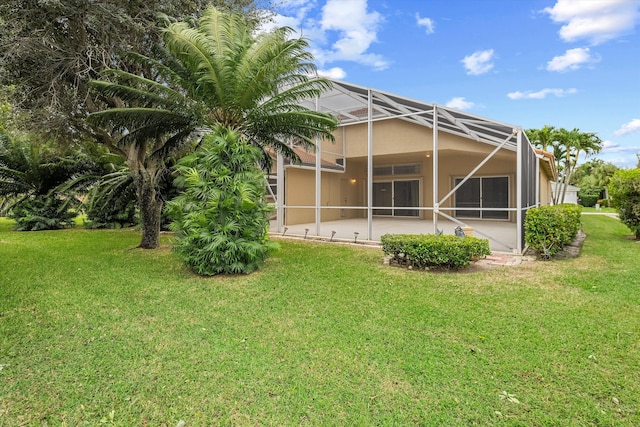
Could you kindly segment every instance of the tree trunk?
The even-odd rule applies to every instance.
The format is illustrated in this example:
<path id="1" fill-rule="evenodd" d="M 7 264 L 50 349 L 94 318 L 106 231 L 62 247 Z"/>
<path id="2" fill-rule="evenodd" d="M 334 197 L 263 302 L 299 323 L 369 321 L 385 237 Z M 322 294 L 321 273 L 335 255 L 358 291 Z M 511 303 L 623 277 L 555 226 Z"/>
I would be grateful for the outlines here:
<path id="1" fill-rule="evenodd" d="M 160 198 L 155 188 L 155 183 L 148 174 L 143 172 L 138 174 L 136 181 L 142 228 L 142 238 L 139 247 L 145 249 L 154 249 L 159 247 L 159 240 L 161 219 L 161 215 L 163 207 L 163 202 Z"/>

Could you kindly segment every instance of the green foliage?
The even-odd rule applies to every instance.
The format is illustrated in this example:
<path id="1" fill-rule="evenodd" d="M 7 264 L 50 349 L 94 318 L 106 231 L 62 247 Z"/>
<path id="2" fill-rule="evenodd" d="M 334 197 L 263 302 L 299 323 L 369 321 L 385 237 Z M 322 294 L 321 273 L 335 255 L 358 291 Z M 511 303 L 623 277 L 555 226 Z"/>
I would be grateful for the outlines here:
<path id="1" fill-rule="evenodd" d="M 302 38 L 292 38 L 292 29 L 283 27 L 263 34 L 255 34 L 255 23 L 239 13 L 228 13 L 212 7 L 206 9 L 200 19 L 169 23 L 162 32 L 165 49 L 153 57 L 132 53 L 140 67 L 134 73 L 123 69 L 106 71 L 101 79 L 90 84 L 99 95 L 120 100 L 118 107 L 92 113 L 88 117 L 89 122 L 104 129 L 116 143 L 111 149 L 125 158 L 136 186 L 143 232 L 141 247 L 157 248 L 161 210 L 165 198 L 160 181 L 166 176 L 172 160 L 192 151 L 203 135 L 219 125 L 240 131 L 250 144 L 263 148 L 262 163 L 268 165 L 274 151 L 282 153 L 287 157 L 297 159 L 295 152 L 287 143 L 292 140 L 305 147 L 313 147 L 316 137 L 333 139 L 332 132 L 336 125 L 336 119 L 328 113 L 314 111 L 302 106 L 302 101 L 315 98 L 330 87 L 329 80 L 315 77 L 316 71 L 307 41 Z M 139 71 L 152 70 L 151 74 Z"/>
<path id="2" fill-rule="evenodd" d="M 175 249 L 189 267 L 201 275 L 248 273 L 260 268 L 269 251 L 268 232 L 270 208 L 264 197 L 265 177 L 258 165 L 261 153 L 258 148 L 248 145 L 247 141 L 234 131 L 219 127 L 204 138 L 202 147 L 193 154 L 181 159 L 176 168 L 179 174 L 175 185 L 184 192 L 167 205 L 167 212 L 173 220 L 171 227 L 176 233 L 177 242 Z"/>
<path id="3" fill-rule="evenodd" d="M 577 167 L 570 183 L 581 188 L 584 187 L 595 187 L 604 190 L 608 184 L 611 177 L 619 168 L 614 164 L 598 159 L 592 159 L 582 164 Z"/>
<path id="4" fill-rule="evenodd" d="M 30 134 L 24 134 L 17 137 L 10 137 L 6 135 L 0 139 L 0 213 L 7 213 L 17 221 L 18 229 L 25 230 L 57 229 L 69 224 L 68 219 L 76 216 L 68 210 L 77 208 L 79 204 L 74 191 L 62 188 L 64 183 L 76 176 L 96 169 L 97 163 L 80 147 L 64 147 L 54 141 L 40 141 Z"/>
<path id="5" fill-rule="evenodd" d="M 528 210 L 525 219 L 525 242 L 543 259 L 549 259 L 566 245 L 570 243 L 577 234 L 580 228 L 580 221 L 582 208 L 578 205 L 566 204 L 567 205 L 542 206 Z"/>
<path id="6" fill-rule="evenodd" d="M 413 268 L 424 269 L 431 267 L 458 268 L 467 267 L 472 259 L 482 257 L 490 254 L 488 240 L 471 237 L 462 238 L 450 235 L 412 234 L 386 234 L 381 237 L 381 242 L 384 253 L 393 256 L 392 260 L 402 265 L 406 265 Z"/>
<path id="7" fill-rule="evenodd" d="M 28 127 L 64 137 L 66 141 L 93 140 L 104 143 L 106 134 L 92 130 L 85 119 L 88 114 L 108 105 L 118 104 L 118 100 L 95 97 L 88 91 L 88 81 L 97 78 L 105 68 L 116 68 L 153 75 L 153 70 L 147 67 L 143 68 L 126 54 L 130 51 L 152 55 L 162 44 L 158 23 L 159 18 L 183 20 L 199 16 L 204 8 L 211 4 L 227 9 L 240 11 L 256 21 L 266 20 L 271 14 L 269 0 L 165 0 L 158 2 L 119 0 L 28 1 L 18 0 L 3 0 L 0 4 L 0 84 L 16 84 L 16 107 L 29 112 Z"/>
<path id="8" fill-rule="evenodd" d="M 640 240 L 640 169 L 633 169 L 631 170 L 618 170 L 612 177 L 608 187 L 608 190 L 612 206 L 616 208 L 619 214 L 621 221 L 628 226 L 631 231 L 635 233 L 636 239 Z"/>
<path id="9" fill-rule="evenodd" d="M 137 221 L 135 197 L 135 190 L 133 186 L 129 185 L 123 188 L 113 187 L 108 187 L 104 185 L 100 185 L 91 189 L 87 196 L 87 200 L 84 206 L 84 210 L 87 216 L 86 226 L 90 228 L 120 228 L 135 225 Z"/>
<path id="10" fill-rule="evenodd" d="M 579 200 L 581 205 L 585 207 L 594 207 L 600 198 L 602 194 L 602 189 L 598 188 L 588 187 L 581 187 L 578 193 Z"/>
<path id="11" fill-rule="evenodd" d="M 16 221 L 15 229 L 21 231 L 34 231 L 60 229 L 74 225 L 73 220 L 77 214 L 70 210 L 70 200 L 62 200 L 54 196 L 48 196 L 40 195 L 22 201 L 13 207 L 8 217 Z"/>

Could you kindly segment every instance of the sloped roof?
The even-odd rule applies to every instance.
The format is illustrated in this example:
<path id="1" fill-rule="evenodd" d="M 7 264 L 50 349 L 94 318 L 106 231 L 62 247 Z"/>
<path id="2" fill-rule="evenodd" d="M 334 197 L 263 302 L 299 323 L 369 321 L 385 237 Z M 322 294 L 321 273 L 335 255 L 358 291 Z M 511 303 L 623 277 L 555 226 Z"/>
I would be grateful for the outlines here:
<path id="1" fill-rule="evenodd" d="M 534 148 L 534 152 L 539 156 L 540 156 L 542 160 L 541 165 L 551 180 L 552 181 L 556 181 L 558 174 L 555 161 L 555 157 L 553 153 L 542 150 L 543 149 Z"/>
<path id="2" fill-rule="evenodd" d="M 332 89 L 324 93 L 319 100 L 319 111 L 330 113 L 337 117 L 340 125 L 348 125 L 367 122 L 368 118 L 369 93 L 371 93 L 372 109 L 372 121 L 397 118 L 431 128 L 434 124 L 434 107 L 438 108 L 438 130 L 472 139 L 495 146 L 502 144 L 506 140 L 505 149 L 517 150 L 517 126 L 478 116 L 444 106 L 419 101 L 378 90 L 336 80 L 330 79 L 333 85 Z M 302 103 L 305 107 L 316 110 L 315 99 Z M 523 141 L 529 142 L 523 131 Z"/>

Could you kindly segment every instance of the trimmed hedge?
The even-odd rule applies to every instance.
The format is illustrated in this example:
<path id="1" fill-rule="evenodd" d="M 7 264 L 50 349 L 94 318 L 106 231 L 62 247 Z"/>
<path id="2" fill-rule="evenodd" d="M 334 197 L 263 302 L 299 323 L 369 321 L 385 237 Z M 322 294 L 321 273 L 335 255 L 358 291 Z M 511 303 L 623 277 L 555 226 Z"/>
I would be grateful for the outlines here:
<path id="1" fill-rule="evenodd" d="M 451 235 L 411 234 L 386 234 L 381 237 L 382 249 L 386 255 L 392 255 L 392 260 L 401 265 L 405 265 L 412 268 L 426 269 L 430 267 L 457 268 L 467 267 L 472 259 L 480 258 L 490 254 L 488 240 L 471 237 L 459 237 Z"/>
<path id="2" fill-rule="evenodd" d="M 549 259 L 555 254 L 559 252 L 563 247 L 571 242 L 577 234 L 580 228 L 580 216 L 583 208 L 579 205 L 567 204 L 551 206 L 542 206 L 535 208 L 529 209 L 526 214 L 525 223 L 525 242 L 543 259 Z"/>

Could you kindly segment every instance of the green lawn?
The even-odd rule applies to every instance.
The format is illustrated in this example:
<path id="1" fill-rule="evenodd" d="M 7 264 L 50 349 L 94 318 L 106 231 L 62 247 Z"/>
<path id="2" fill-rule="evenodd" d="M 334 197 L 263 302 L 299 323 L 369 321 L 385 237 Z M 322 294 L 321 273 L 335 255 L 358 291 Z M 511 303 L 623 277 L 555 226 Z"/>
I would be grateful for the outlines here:
<path id="1" fill-rule="evenodd" d="M 602 207 L 598 210 L 597 211 L 595 207 L 582 207 L 582 211 L 585 212 L 592 213 L 590 212 L 605 213 L 618 213 L 617 209 L 613 208 L 606 207 Z"/>
<path id="2" fill-rule="evenodd" d="M 195 278 L 168 249 L 152 251 L 135 250 L 140 234 L 129 230 L 95 231 L 79 229 L 49 232 L 12 232 L 8 222 L 0 222 L 0 426 L 85 425 L 162 426 L 242 425 L 385 426 L 522 425 L 533 426 L 640 425 L 640 244 L 631 240 L 629 230 L 613 218 L 595 215 L 582 217 L 587 238 L 581 258 L 473 273 L 424 273 L 383 266 L 380 249 L 286 241 L 260 272 L 243 277 Z"/>

